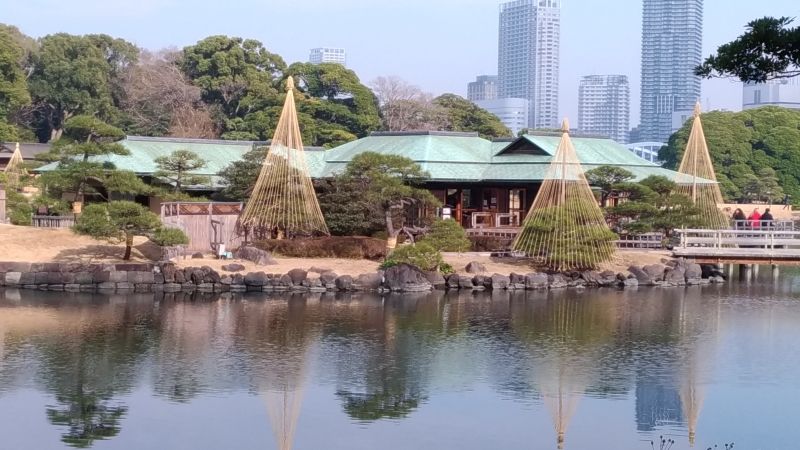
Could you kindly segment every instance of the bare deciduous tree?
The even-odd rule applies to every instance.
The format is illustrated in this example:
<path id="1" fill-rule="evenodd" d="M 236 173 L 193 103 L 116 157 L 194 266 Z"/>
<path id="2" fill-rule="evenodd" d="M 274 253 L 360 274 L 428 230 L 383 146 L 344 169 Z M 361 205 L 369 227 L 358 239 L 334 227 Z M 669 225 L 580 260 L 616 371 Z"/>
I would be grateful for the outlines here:
<path id="1" fill-rule="evenodd" d="M 217 128 L 207 107 L 204 106 L 196 107 L 185 105 L 174 110 L 172 114 L 169 129 L 169 135 L 175 137 L 185 137 L 209 139 L 218 138 L 218 133 Z"/>
<path id="2" fill-rule="evenodd" d="M 379 77 L 372 82 L 371 86 L 379 101 L 383 118 L 383 126 L 386 131 L 436 130 L 442 127 L 446 116 L 440 108 L 432 102 L 433 98 L 431 94 L 423 92 L 419 87 L 412 85 L 396 76 Z"/>
<path id="3" fill-rule="evenodd" d="M 143 52 L 137 65 L 125 75 L 122 84 L 124 95 L 122 102 L 122 108 L 131 123 L 129 127 L 141 133 L 151 135 L 170 135 L 182 137 L 212 138 L 217 136 L 217 131 L 207 109 L 201 101 L 201 90 L 186 79 L 175 61 L 179 53 L 173 50 L 162 50 L 155 53 Z"/>

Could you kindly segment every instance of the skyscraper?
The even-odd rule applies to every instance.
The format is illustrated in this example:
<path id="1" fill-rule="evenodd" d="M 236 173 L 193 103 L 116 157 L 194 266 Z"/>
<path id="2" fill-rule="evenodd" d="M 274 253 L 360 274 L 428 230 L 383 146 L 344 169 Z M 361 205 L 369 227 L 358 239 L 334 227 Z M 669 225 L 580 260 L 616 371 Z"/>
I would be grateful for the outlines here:
<path id="1" fill-rule="evenodd" d="M 589 75 L 581 78 L 579 88 L 579 98 L 578 127 L 581 132 L 586 133 L 607 136 L 621 143 L 626 143 L 628 134 L 630 110 L 630 90 L 627 75 Z"/>
<path id="2" fill-rule="evenodd" d="M 516 136 L 520 131 L 528 127 L 528 113 L 529 103 L 527 99 L 511 98 L 503 99 L 478 100 L 473 103 L 498 117 L 503 124 L 511 131 L 512 136 Z"/>
<path id="3" fill-rule="evenodd" d="M 476 81 L 468 83 L 467 94 L 467 99 L 474 102 L 476 101 L 493 100 L 497 99 L 498 97 L 497 87 L 498 77 L 493 75 L 481 75 L 476 77 Z"/>
<path id="4" fill-rule="evenodd" d="M 500 5 L 499 25 L 498 70 L 498 98 L 524 98 L 530 101 L 529 116 L 529 128 L 557 128 L 559 122 L 558 109 L 559 59 L 560 35 L 560 0 L 515 0 Z"/>
<path id="5" fill-rule="evenodd" d="M 346 66 L 346 53 L 345 49 L 339 48 L 327 48 L 324 47 L 320 48 L 314 48 L 310 50 L 309 62 L 314 64 L 327 63 L 337 63 Z"/>
<path id="6" fill-rule="evenodd" d="M 666 142 L 673 131 L 682 126 L 685 119 L 691 118 L 694 104 L 700 98 L 701 90 L 700 78 L 694 75 L 694 68 L 701 63 L 702 49 L 703 0 L 643 0 L 642 44 L 641 65 L 641 140 Z"/>

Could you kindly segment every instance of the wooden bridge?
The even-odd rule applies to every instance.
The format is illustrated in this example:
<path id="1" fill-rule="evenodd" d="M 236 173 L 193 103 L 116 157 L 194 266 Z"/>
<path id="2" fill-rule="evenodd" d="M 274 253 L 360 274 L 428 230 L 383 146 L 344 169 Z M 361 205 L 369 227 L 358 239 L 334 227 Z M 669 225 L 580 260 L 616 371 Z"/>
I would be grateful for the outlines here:
<path id="1" fill-rule="evenodd" d="M 800 265 L 800 232 L 787 227 L 763 227 L 756 229 L 736 229 L 726 230 L 688 229 L 676 230 L 680 237 L 680 244 L 673 249 L 674 256 L 692 259 L 699 263 L 758 264 L 785 265 Z"/>

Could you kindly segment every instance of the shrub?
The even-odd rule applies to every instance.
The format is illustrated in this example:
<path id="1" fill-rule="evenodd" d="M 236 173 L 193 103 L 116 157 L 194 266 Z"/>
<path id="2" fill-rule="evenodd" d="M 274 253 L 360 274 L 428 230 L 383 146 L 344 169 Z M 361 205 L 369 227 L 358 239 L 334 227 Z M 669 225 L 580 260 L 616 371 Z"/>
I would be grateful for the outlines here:
<path id="1" fill-rule="evenodd" d="M 64 200 L 52 198 L 43 194 L 36 197 L 31 203 L 34 211 L 36 211 L 41 207 L 46 207 L 48 210 L 50 215 L 61 216 L 71 215 L 72 211 L 68 202 Z"/>
<path id="2" fill-rule="evenodd" d="M 163 227 L 156 230 L 150 240 L 160 246 L 165 247 L 180 245 L 186 245 L 190 242 L 188 236 L 181 230 L 177 228 Z"/>
<path id="3" fill-rule="evenodd" d="M 288 257 L 315 258 L 338 258 L 359 259 L 380 260 L 386 256 L 386 241 L 367 237 L 330 236 L 326 237 L 299 239 L 286 239 L 280 240 L 270 239 L 257 241 L 253 245 L 257 248 Z"/>
<path id="4" fill-rule="evenodd" d="M 457 222 L 451 219 L 445 220 L 437 220 L 432 224 L 431 229 L 420 241 L 428 244 L 438 251 L 455 252 L 464 252 L 469 250 L 471 246 L 470 242 L 463 227 Z"/>
<path id="5" fill-rule="evenodd" d="M 414 245 L 406 245 L 398 248 L 391 253 L 381 266 L 381 268 L 385 269 L 399 264 L 406 263 L 417 267 L 424 271 L 437 271 L 445 264 L 439 251 L 429 244 L 424 242 L 420 242 Z"/>
<path id="6" fill-rule="evenodd" d="M 8 218 L 12 224 L 17 225 L 30 226 L 32 223 L 32 215 L 33 211 L 31 206 L 25 196 L 13 190 L 9 190 L 7 193 L 6 206 Z"/>

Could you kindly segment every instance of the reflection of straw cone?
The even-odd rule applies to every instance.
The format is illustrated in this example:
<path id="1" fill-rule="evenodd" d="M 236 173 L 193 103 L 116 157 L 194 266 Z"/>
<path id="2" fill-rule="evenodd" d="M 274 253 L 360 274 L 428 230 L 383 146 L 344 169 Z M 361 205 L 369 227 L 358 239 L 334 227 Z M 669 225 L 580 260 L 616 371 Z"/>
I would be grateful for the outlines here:
<path id="1" fill-rule="evenodd" d="M 689 437 L 689 443 L 693 448 L 695 441 L 697 425 L 701 408 L 702 408 L 703 398 L 701 391 L 697 389 L 694 383 L 694 380 L 689 380 L 689 384 L 685 386 L 681 389 L 680 395 L 682 406 L 686 419 Z"/>
<path id="2" fill-rule="evenodd" d="M 303 389 L 300 385 L 296 390 L 267 390 L 262 392 L 262 396 L 267 406 L 267 410 L 276 441 L 278 450 L 289 450 L 292 448 L 297 424 L 301 409 L 303 394 Z"/>

